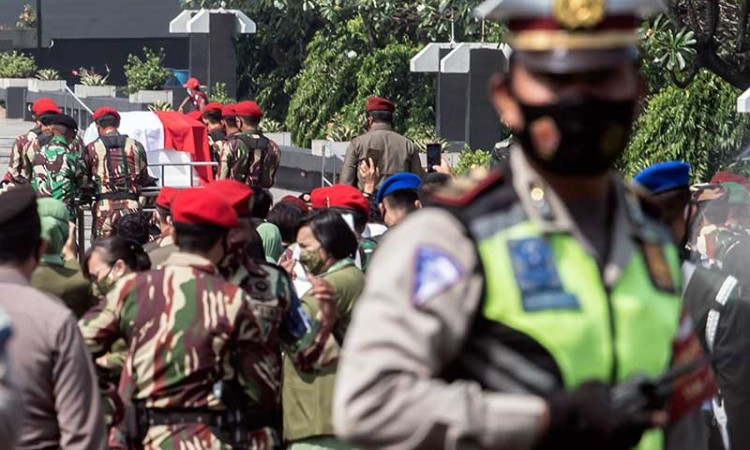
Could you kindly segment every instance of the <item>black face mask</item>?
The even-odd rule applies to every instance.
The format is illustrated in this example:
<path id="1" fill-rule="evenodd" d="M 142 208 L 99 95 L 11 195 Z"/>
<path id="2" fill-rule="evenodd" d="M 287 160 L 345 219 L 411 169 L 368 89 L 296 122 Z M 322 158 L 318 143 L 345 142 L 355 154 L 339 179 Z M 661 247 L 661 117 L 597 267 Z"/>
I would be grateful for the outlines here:
<path id="1" fill-rule="evenodd" d="M 516 134 L 527 156 L 542 168 L 558 175 L 579 176 L 597 175 L 606 172 L 623 152 L 627 145 L 634 117 L 635 99 L 624 101 L 609 101 L 587 95 L 564 98 L 555 104 L 537 105 L 529 105 L 517 100 L 525 119 L 525 127 Z M 535 146 L 531 137 L 530 129 L 540 120 L 552 120 L 559 133 L 560 142 L 557 148 L 546 153 Z"/>

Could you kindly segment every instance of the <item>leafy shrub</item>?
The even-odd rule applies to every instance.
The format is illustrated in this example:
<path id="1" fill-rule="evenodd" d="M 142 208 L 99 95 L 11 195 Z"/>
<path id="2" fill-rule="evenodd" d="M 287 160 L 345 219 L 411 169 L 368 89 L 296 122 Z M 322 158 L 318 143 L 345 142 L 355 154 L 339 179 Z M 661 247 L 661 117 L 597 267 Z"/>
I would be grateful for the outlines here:
<path id="1" fill-rule="evenodd" d="M 51 69 L 42 69 L 37 72 L 36 78 L 43 81 L 56 81 L 61 80 L 60 74 L 57 70 Z"/>
<path id="2" fill-rule="evenodd" d="M 110 70 L 108 66 L 105 66 L 106 70 L 106 75 L 100 74 L 93 68 L 85 69 L 87 68 L 81 68 L 72 72 L 74 76 L 79 77 L 79 83 L 84 86 L 105 86 L 110 75 Z"/>
<path id="3" fill-rule="evenodd" d="M 156 111 L 173 111 L 173 108 L 171 103 L 167 102 L 159 102 L 148 105 L 148 110 L 153 112 Z"/>
<path id="4" fill-rule="evenodd" d="M 229 96 L 227 89 L 226 83 L 215 83 L 210 91 L 209 102 L 217 102 L 223 104 L 227 104 L 236 102 L 236 99 Z"/>
<path id="5" fill-rule="evenodd" d="M 276 133 L 285 131 L 283 123 L 277 121 L 270 118 L 264 118 L 261 124 L 261 128 L 264 133 Z"/>
<path id="6" fill-rule="evenodd" d="M 459 161 L 453 169 L 453 174 L 460 177 L 462 176 L 466 176 L 473 170 L 482 168 L 489 169 L 492 162 L 492 156 L 491 152 L 478 149 L 477 150 L 465 149 L 459 157 Z"/>
<path id="7" fill-rule="evenodd" d="M 0 53 L 0 78 L 27 78 L 32 77 L 37 70 L 37 66 L 33 57 L 15 51 L 12 52 Z"/>
<path id="8" fill-rule="evenodd" d="M 165 56 L 163 48 L 157 52 L 145 47 L 143 50 L 144 55 L 144 59 L 132 54 L 128 56 L 126 64 L 124 66 L 127 82 L 126 93 L 133 94 L 142 90 L 157 90 L 162 88 L 170 75 L 170 71 L 163 67 L 163 63 Z"/>

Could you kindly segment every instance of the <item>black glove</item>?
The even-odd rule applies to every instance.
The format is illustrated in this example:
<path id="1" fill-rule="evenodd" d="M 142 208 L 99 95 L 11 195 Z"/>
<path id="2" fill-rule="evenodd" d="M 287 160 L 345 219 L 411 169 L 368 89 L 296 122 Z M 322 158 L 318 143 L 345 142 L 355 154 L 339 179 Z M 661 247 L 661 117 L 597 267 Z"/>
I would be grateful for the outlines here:
<path id="1" fill-rule="evenodd" d="M 585 383 L 572 392 L 558 391 L 547 398 L 550 420 L 547 433 L 537 445 L 537 449 L 542 450 L 570 449 L 587 450 L 629 450 L 639 443 L 644 432 L 652 426 L 650 411 L 633 414 L 627 414 L 613 408 L 610 396 L 610 388 L 602 382 L 594 381 Z"/>

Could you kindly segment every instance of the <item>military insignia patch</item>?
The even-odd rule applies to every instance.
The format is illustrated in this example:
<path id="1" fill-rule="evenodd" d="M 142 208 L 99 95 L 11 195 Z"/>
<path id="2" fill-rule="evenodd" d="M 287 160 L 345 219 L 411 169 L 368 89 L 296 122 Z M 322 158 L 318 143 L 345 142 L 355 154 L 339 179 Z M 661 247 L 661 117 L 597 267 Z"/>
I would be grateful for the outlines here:
<path id="1" fill-rule="evenodd" d="M 416 306 L 423 306 L 426 302 L 454 286 L 465 277 L 465 271 L 454 257 L 443 250 L 433 247 L 422 247 L 417 250 L 415 258 L 414 277 L 412 296 L 412 303 Z"/>
<path id="2" fill-rule="evenodd" d="M 651 279 L 657 289 L 672 293 L 676 291 L 676 286 L 674 281 L 663 249 L 659 244 L 649 243 L 646 242 L 641 245 L 643 252 L 646 265 Z"/>
<path id="3" fill-rule="evenodd" d="M 524 311 L 531 312 L 556 309 L 561 310 L 572 310 L 581 309 L 576 295 L 565 292 L 556 267 L 554 256 L 547 242 L 541 238 L 529 238 L 518 240 L 512 240 L 507 243 L 517 284 L 520 289 Z"/>

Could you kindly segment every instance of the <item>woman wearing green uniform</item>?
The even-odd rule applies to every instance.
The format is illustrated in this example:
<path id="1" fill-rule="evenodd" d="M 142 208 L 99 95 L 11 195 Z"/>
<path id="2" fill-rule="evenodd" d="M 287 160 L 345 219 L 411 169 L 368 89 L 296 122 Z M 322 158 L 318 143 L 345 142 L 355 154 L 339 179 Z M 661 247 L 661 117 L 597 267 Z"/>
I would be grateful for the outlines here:
<path id="1" fill-rule="evenodd" d="M 339 319 L 315 367 L 308 371 L 300 371 L 286 358 L 284 363 L 283 407 L 285 440 L 292 450 L 321 449 L 343 449 L 352 448 L 334 438 L 332 419 L 332 401 L 339 355 L 354 304 L 364 288 L 364 276 L 352 259 L 357 249 L 357 239 L 342 217 L 338 213 L 328 210 L 320 210 L 304 220 L 296 238 L 301 250 L 299 259 L 309 276 L 321 279 L 333 286 Z M 310 292 L 300 300 L 310 317 L 318 315 L 317 301 Z"/>

